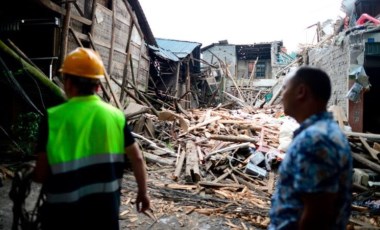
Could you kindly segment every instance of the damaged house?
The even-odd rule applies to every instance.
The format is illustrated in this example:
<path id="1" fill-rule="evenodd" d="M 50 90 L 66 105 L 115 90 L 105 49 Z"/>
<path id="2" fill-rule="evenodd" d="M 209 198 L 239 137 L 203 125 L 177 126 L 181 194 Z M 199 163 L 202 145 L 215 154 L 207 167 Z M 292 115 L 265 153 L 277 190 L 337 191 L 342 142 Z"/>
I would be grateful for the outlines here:
<path id="1" fill-rule="evenodd" d="M 58 69 L 64 56 L 73 49 L 80 46 L 93 48 L 99 52 L 105 65 L 107 73 L 100 94 L 105 100 L 121 109 L 125 109 L 131 100 L 139 100 L 138 91 L 145 92 L 148 88 L 150 60 L 147 44 L 153 46 L 157 45 L 138 0 L 99 0 L 69 1 L 65 2 L 49 0 L 23 1 L 14 0 L 0 2 L 0 48 L 1 65 L 0 98 L 3 112 L 0 116 L 0 138 L 1 146 L 8 146 L 14 135 L 14 128 L 21 124 L 20 129 L 24 128 L 35 121 L 36 117 L 41 116 L 43 110 L 65 100 L 61 88 L 61 80 L 58 73 Z M 36 113 L 38 115 L 30 117 L 24 114 Z M 20 116 L 26 123 L 19 121 Z M 29 131 L 35 133 L 36 129 Z"/>
<path id="2" fill-rule="evenodd" d="M 169 100 L 175 102 L 178 106 L 178 102 L 183 108 L 195 108 L 199 106 L 197 94 L 195 94 L 196 90 L 194 83 L 196 78 L 200 72 L 200 51 L 201 43 L 157 38 L 156 40 L 158 47 L 153 46 L 149 46 L 152 53 L 153 58 L 151 66 L 152 86 L 156 90 L 155 94 L 163 101 Z"/>
<path id="3" fill-rule="evenodd" d="M 277 79 L 282 73 L 282 69 L 294 61 L 295 58 L 288 55 L 281 41 L 277 41 L 265 43 L 242 45 L 229 44 L 226 40 L 218 42 L 202 48 L 202 59 L 212 66 L 204 66 L 204 69 L 213 68 L 206 80 L 210 88 L 214 85 L 223 84 L 223 87 L 219 88 L 225 93 L 229 93 L 238 98 L 243 100 L 250 105 L 253 105 L 259 97 L 261 98 L 269 92 L 268 90 L 277 83 Z M 225 82 L 221 80 L 226 79 Z M 267 95 L 267 101 L 269 98 Z"/>
<path id="4" fill-rule="evenodd" d="M 361 132 L 380 133 L 380 122 L 378 108 L 378 99 L 380 95 L 380 79 L 379 75 L 380 71 L 380 9 L 378 1 L 359 0 L 355 1 L 346 0 L 342 2 L 342 6 L 347 15 L 345 19 L 337 22 L 335 36 L 326 33 L 319 43 L 314 47 L 309 47 L 306 51 L 305 59 L 307 64 L 323 68 L 328 72 L 331 77 L 333 88 L 331 105 L 337 105 L 343 108 L 344 113 L 348 117 L 341 119 L 355 132 Z"/>

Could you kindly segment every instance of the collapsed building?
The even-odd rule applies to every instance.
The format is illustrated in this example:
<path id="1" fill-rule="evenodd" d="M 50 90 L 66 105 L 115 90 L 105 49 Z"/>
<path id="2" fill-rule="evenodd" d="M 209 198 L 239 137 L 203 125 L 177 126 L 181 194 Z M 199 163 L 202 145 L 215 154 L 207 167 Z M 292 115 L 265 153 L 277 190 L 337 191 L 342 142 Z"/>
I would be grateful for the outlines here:
<path id="1" fill-rule="evenodd" d="M 342 2 L 342 8 L 346 13 L 346 18 L 337 21 L 334 33 L 330 34 L 323 34 L 318 43 L 314 46 L 304 47 L 303 53 L 303 57 L 304 64 L 316 66 L 325 70 L 330 75 L 333 87 L 332 98 L 329 105 L 338 105 L 343 108 L 344 113 L 347 117 L 346 124 L 350 126 L 353 132 L 361 132 L 380 133 L 380 124 L 377 103 L 380 93 L 379 71 L 380 65 L 379 59 L 380 55 L 380 31 L 379 22 L 380 9 L 377 1 L 368 1 L 364 0 L 352 1 L 347 0 Z"/>
<path id="2" fill-rule="evenodd" d="M 271 88 L 277 83 L 280 76 L 285 73 L 286 67 L 295 62 L 295 58 L 286 53 L 286 49 L 283 45 L 282 41 L 277 41 L 265 43 L 240 45 L 228 44 L 228 41 L 224 40 L 202 48 L 202 59 L 211 65 L 204 65 L 205 71 L 209 70 L 205 82 L 212 92 L 212 96 L 218 93 L 219 103 L 223 102 L 224 94 L 228 92 L 227 98 L 231 99 L 231 95 L 243 101 L 247 105 L 254 105 L 257 100 L 262 98 L 266 95 L 270 95 L 266 100 L 271 99 Z M 259 102 L 260 106 L 263 104 L 263 100 Z"/>

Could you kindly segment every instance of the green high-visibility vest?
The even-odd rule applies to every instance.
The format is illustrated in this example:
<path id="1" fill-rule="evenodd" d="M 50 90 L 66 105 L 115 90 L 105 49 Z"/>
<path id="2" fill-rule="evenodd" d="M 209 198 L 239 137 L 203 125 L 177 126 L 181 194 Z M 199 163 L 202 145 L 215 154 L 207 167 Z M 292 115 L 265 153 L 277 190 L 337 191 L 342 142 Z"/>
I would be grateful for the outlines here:
<path id="1" fill-rule="evenodd" d="M 47 152 L 49 164 L 52 166 L 72 162 L 77 160 L 90 158 L 97 155 L 112 154 L 124 154 L 124 135 L 123 131 L 125 123 L 125 116 L 120 110 L 104 102 L 95 94 L 90 96 L 74 97 L 64 104 L 48 109 L 48 133 Z"/>

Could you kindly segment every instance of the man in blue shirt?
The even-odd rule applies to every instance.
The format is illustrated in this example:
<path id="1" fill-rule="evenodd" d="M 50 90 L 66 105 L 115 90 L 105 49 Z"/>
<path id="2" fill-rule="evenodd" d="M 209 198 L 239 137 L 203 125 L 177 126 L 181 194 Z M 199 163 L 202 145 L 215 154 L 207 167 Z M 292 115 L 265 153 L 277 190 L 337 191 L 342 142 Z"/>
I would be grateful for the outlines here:
<path id="1" fill-rule="evenodd" d="M 352 158 L 349 143 L 330 113 L 326 109 L 331 93 L 331 85 L 329 77 L 324 71 L 311 67 L 301 67 L 287 77 L 284 82 L 282 97 L 285 114 L 294 118 L 301 125 L 294 133 L 293 140 L 279 169 L 279 176 L 272 200 L 270 215 L 271 221 L 269 229 L 305 229 L 309 230 L 316 229 L 320 230 L 327 229 L 345 229 L 350 215 L 352 179 Z"/>

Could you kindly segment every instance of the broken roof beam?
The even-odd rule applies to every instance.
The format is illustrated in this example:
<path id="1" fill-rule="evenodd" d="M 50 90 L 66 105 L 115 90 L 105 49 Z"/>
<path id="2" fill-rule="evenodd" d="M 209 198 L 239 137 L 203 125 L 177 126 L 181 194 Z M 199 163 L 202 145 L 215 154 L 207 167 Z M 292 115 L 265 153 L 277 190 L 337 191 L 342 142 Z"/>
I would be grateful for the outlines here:
<path id="1" fill-rule="evenodd" d="M 65 9 L 61 7 L 55 3 L 49 0 L 38 0 L 39 3 L 53 11 L 54 11 L 62 15 L 66 15 L 67 13 L 66 9 Z M 76 15 L 71 15 L 71 18 L 82 23 L 86 25 L 92 25 L 92 21 L 84 17 Z"/>

